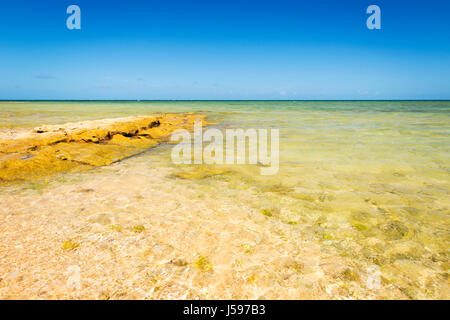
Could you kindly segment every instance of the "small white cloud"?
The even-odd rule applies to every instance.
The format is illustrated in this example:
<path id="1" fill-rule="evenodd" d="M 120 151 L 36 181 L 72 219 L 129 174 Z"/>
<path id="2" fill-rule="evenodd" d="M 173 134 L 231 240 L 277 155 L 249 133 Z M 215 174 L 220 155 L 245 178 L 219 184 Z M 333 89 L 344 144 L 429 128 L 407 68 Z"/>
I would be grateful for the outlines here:
<path id="1" fill-rule="evenodd" d="M 99 84 L 101 85 L 94 85 L 94 88 L 99 89 L 112 89 L 112 86 L 103 84 Z"/>
<path id="2" fill-rule="evenodd" d="M 51 75 L 47 74 L 39 74 L 34 77 L 37 79 L 47 80 L 50 79 L 55 79 L 55 77 Z"/>

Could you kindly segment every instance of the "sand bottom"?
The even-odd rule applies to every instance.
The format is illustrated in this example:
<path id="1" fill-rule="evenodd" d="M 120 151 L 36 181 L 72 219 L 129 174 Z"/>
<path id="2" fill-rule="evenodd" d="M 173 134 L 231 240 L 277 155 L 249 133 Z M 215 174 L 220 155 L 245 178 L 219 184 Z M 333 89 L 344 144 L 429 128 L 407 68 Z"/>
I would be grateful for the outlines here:
<path id="1" fill-rule="evenodd" d="M 310 225 L 289 223 L 256 208 L 252 205 L 261 201 L 259 194 L 231 188 L 226 180 L 221 180 L 219 175 L 205 179 L 213 179 L 214 190 L 206 191 L 203 184 L 173 177 L 174 169 L 149 163 L 144 156 L 96 169 L 88 173 L 66 174 L 49 184 L 30 184 L 9 189 L 1 194 L 0 225 L 0 299 L 7 299 L 302 299 L 320 299 L 403 298 L 428 297 L 414 289 L 422 284 L 429 287 L 425 292 L 437 298 L 448 298 L 448 280 L 426 270 L 412 260 L 400 259 L 400 265 L 393 264 L 391 272 L 408 270 L 410 279 L 418 281 L 412 287 L 391 283 L 381 275 L 378 265 L 355 258 L 350 252 L 362 250 L 348 242 L 319 241 L 316 236 L 317 230 Z"/>
<path id="2" fill-rule="evenodd" d="M 72 172 L 59 171 L 50 177 L 35 179 L 20 169 L 16 171 L 25 176 L 23 181 L 0 185 L 0 299 L 59 299 L 196 299 L 450 299 L 450 189 L 449 102 L 287 102 L 149 102 L 135 103 L 113 102 L 35 102 L 16 104 L 2 103 L 0 125 L 9 138 L 23 133 L 24 129 L 41 125 L 164 112 L 194 112 L 206 115 L 215 128 L 280 128 L 280 171 L 274 176 L 260 176 L 260 167 L 248 165 L 213 166 L 203 165 L 174 165 L 170 159 L 171 145 L 163 142 L 110 165 Z M 88 142 L 83 138 L 84 144 L 103 147 L 115 141 Z M 21 155 L 18 162 L 37 160 L 37 156 Z"/>

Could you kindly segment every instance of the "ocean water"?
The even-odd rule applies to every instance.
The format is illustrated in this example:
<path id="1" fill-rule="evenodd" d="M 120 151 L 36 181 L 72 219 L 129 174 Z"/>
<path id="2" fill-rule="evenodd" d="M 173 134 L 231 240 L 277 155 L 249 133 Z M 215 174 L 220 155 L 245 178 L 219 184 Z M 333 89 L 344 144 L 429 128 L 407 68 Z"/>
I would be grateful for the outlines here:
<path id="1" fill-rule="evenodd" d="M 170 156 L 172 145 L 164 144 L 109 167 L 97 168 L 87 173 L 63 174 L 49 183 L 32 183 L 2 187 L 3 216 L 23 212 L 17 218 L 32 235 L 43 218 L 35 216 L 43 212 L 50 229 L 69 228 L 62 235 L 56 232 L 54 241 L 77 238 L 80 244 L 79 251 L 89 258 L 98 253 L 98 243 L 112 237 L 121 247 L 108 244 L 108 253 L 116 250 L 120 263 L 134 262 L 145 265 L 145 269 L 127 270 L 147 286 L 144 294 L 133 291 L 137 284 L 98 283 L 100 274 L 85 275 L 92 285 L 79 291 L 80 297 L 96 297 L 96 288 L 107 287 L 110 295 L 119 290 L 126 292 L 123 297 L 166 298 L 416 298 L 449 298 L 450 198 L 450 101 L 201 101 L 83 102 L 56 101 L 52 102 L 0 102 L 0 130 L 14 130 L 42 125 L 163 112 L 193 112 L 206 114 L 213 128 L 276 128 L 280 130 L 280 166 L 277 175 L 262 176 L 257 165 L 175 165 Z M 6 274 L 20 260 L 38 275 L 33 263 L 11 245 L 2 249 L 13 257 L 0 266 Z M 112 218 L 98 230 L 81 229 L 82 224 L 100 213 Z M 110 233 L 109 224 L 131 231 L 133 224 L 145 225 L 146 234 Z M 17 234 L 10 219 L 9 226 L 3 225 L 3 243 Z M 15 296 L 22 292 L 0 282 L 0 294 Z M 33 239 L 42 247 L 36 256 L 44 255 L 50 241 L 37 236 L 40 240 Z M 56 288 L 47 290 L 54 297 L 73 297 L 73 293 L 55 294 Z M 112 266 L 105 262 L 102 268 L 121 278 Z M 71 216 L 72 222 L 56 217 L 61 211 Z M 130 234 L 140 239 L 141 245 L 130 243 Z M 88 239 L 99 233 L 104 237 L 96 242 Z M 172 260 L 181 261 L 179 266 L 166 265 Z"/>

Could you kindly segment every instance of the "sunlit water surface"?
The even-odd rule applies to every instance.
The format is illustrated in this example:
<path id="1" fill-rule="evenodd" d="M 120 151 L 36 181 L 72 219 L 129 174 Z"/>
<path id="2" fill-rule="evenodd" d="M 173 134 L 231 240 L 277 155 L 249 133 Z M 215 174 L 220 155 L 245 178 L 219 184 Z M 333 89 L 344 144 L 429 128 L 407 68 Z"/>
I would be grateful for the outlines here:
<path id="1" fill-rule="evenodd" d="M 143 199 L 155 193 L 155 184 L 162 185 L 167 192 L 165 202 L 179 201 L 183 211 L 179 215 L 201 207 L 201 202 L 213 206 L 199 210 L 196 218 L 188 221 L 193 230 L 218 233 L 213 239 L 190 238 L 183 245 L 175 240 L 170 228 L 156 240 L 172 243 L 173 250 L 181 252 L 193 251 L 191 260 L 196 261 L 196 254 L 204 254 L 215 268 L 215 277 L 208 278 L 206 267 L 202 280 L 212 285 L 218 283 L 236 287 L 235 295 L 215 287 L 206 294 L 191 283 L 187 285 L 195 297 L 242 298 L 301 298 L 300 291 L 305 297 L 364 298 L 449 298 L 450 198 L 450 101 L 402 101 L 369 102 L 361 101 L 319 102 L 283 101 L 119 102 L 0 102 L 0 129 L 17 129 L 41 125 L 162 112 L 193 112 L 206 114 L 215 128 L 276 128 L 280 130 L 280 167 L 277 175 L 267 176 L 260 175 L 260 165 L 174 165 L 170 157 L 172 145 L 164 144 L 107 168 L 98 168 L 83 174 L 58 176 L 49 184 L 32 183 L 2 187 L 2 197 L 11 203 L 2 210 L 13 210 L 14 204 L 26 198 L 38 201 L 49 188 L 55 193 L 71 192 L 70 186 L 97 186 L 119 195 L 122 187 L 129 185 L 140 200 L 102 201 L 101 212 L 118 212 L 124 203 L 132 206 L 142 220 L 153 213 L 145 211 L 149 204 Z M 233 219 L 233 209 L 226 210 L 230 204 L 237 205 L 236 218 L 242 231 L 254 232 L 260 236 L 239 239 L 239 233 L 221 239 L 220 233 Z M 249 287 L 241 288 L 231 274 L 240 270 L 246 274 L 243 281 Z M 45 210 L 57 215 L 48 204 L 36 204 L 26 212 Z M 66 207 L 78 206 L 84 199 L 63 198 Z M 166 295 L 152 291 L 151 297 L 171 298 L 168 288 Z M 86 210 L 93 214 L 98 210 L 85 200 Z M 230 246 L 228 254 L 215 250 L 221 246 Z M 280 260 L 290 257 L 295 260 L 277 265 Z M 288 270 L 296 276 L 284 279 Z M 212 218 L 208 210 L 218 213 Z M 246 260 L 254 262 L 246 268 Z M 187 275 L 179 275 L 178 282 Z M 186 190 L 183 197 L 179 188 Z M 209 231 L 201 230 L 206 224 Z M 197 202 L 187 205 L 193 198 Z M 101 187 L 94 182 L 101 181 Z"/>

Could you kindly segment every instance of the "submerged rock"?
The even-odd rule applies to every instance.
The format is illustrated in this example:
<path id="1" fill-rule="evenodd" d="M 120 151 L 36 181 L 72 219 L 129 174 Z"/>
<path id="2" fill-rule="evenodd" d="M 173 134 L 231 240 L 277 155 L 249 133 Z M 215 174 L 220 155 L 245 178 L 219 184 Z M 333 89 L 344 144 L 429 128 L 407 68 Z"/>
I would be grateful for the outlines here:
<path id="1" fill-rule="evenodd" d="M 338 278 L 345 281 L 354 281 L 356 282 L 360 280 L 360 278 L 359 274 L 355 271 L 349 268 L 347 268 L 344 270 L 336 276 Z"/>
<path id="2" fill-rule="evenodd" d="M 188 265 L 188 263 L 185 259 L 179 258 L 175 258 L 177 259 L 173 259 L 169 262 L 172 264 L 179 267 L 184 267 Z"/>
<path id="3" fill-rule="evenodd" d="M 398 240 L 403 238 L 407 235 L 409 231 L 407 227 L 402 223 L 399 221 L 392 221 L 394 222 L 378 225 L 379 229 L 383 232 L 384 236 L 389 240 Z"/>
<path id="4" fill-rule="evenodd" d="M 349 220 L 350 224 L 357 230 L 362 232 L 365 231 L 369 231 L 372 227 L 371 223 L 370 222 L 370 217 L 369 213 L 362 211 L 356 211 L 358 212 L 354 212 L 350 215 Z"/>
<path id="5" fill-rule="evenodd" d="M 132 231 L 136 233 L 143 233 L 141 232 L 145 231 L 145 227 L 142 225 L 137 225 L 132 227 Z"/>
<path id="6" fill-rule="evenodd" d="M 98 214 L 95 214 L 91 216 L 88 217 L 88 222 L 93 223 L 98 223 L 104 225 L 108 225 L 112 223 L 112 221 L 110 217 L 106 214 L 102 213 Z"/>
<path id="7" fill-rule="evenodd" d="M 63 250 L 70 251 L 76 249 L 79 245 L 79 243 L 74 242 L 70 240 L 68 240 L 64 242 L 61 247 Z"/>
<path id="8" fill-rule="evenodd" d="M 201 180 L 218 176 L 226 175 L 231 174 L 229 170 L 209 168 L 204 166 L 200 166 L 188 171 L 184 171 L 174 172 L 167 177 L 172 178 L 176 178 L 190 180 Z"/>
<path id="9" fill-rule="evenodd" d="M 266 207 L 268 208 L 263 208 L 259 210 L 260 213 L 268 217 L 277 216 L 281 215 L 280 214 L 280 209 L 275 207 Z"/>
<path id="10" fill-rule="evenodd" d="M 196 261 L 193 264 L 194 267 L 203 272 L 208 272 L 213 270 L 213 266 L 208 257 L 206 256 L 200 255 Z"/>
<path id="11" fill-rule="evenodd" d="M 276 184 L 274 185 L 264 186 L 260 188 L 260 191 L 266 193 L 264 192 L 269 192 L 283 194 L 288 194 L 294 191 L 294 188 L 290 187 L 280 184 Z"/>

